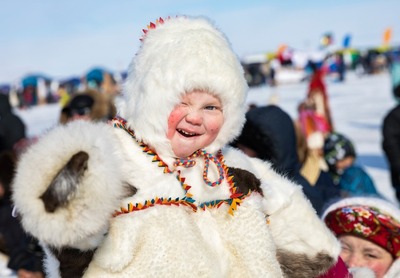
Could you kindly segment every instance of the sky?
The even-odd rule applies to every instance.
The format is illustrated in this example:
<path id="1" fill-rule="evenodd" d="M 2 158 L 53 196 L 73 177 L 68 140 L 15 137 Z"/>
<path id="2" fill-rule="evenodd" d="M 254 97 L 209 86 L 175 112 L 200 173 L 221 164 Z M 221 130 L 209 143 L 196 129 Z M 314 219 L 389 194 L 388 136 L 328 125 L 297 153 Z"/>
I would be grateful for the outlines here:
<path id="1" fill-rule="evenodd" d="M 83 75 L 93 67 L 101 67 L 111 71 L 125 71 L 140 44 L 139 38 L 149 22 L 154 21 L 158 18 L 178 15 L 207 16 L 228 36 L 234 50 L 240 58 L 249 55 L 276 51 L 280 45 L 285 44 L 295 49 L 312 50 L 319 48 L 322 35 L 328 32 L 333 34 L 334 44 L 341 45 L 345 34 L 352 34 L 351 45 L 355 47 L 381 46 L 383 39 L 383 33 L 386 28 L 392 28 L 392 37 L 391 44 L 400 45 L 400 1 L 396 0 L 323 0 L 309 0 L 305 1 L 291 0 L 157 0 L 147 1 L 125 0 L 34 0 L 2 0 L 2 8 L 0 12 L 0 83 L 14 83 L 29 74 L 44 74 L 52 78 L 59 79 Z"/>

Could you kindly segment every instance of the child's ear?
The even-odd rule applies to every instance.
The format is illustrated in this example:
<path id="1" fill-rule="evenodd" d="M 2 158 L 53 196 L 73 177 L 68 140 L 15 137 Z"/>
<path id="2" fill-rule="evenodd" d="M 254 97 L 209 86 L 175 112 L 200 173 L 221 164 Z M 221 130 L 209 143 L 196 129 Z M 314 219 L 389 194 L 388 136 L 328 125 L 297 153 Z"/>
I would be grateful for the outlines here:
<path id="1" fill-rule="evenodd" d="M 230 167 L 228 173 L 231 176 L 233 176 L 233 182 L 234 180 L 236 186 L 242 194 L 248 194 L 250 190 L 251 191 L 257 192 L 263 195 L 261 187 L 261 183 L 259 179 L 252 173 L 246 170 L 245 170 L 238 168 Z"/>

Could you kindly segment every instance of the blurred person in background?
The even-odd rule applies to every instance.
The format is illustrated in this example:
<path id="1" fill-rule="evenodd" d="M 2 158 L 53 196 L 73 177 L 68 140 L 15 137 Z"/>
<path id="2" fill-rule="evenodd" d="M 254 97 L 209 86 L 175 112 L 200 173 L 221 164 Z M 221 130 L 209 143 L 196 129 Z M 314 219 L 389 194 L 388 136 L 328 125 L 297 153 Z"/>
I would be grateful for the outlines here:
<path id="1" fill-rule="evenodd" d="M 359 166 L 356 162 L 357 155 L 353 144 L 351 140 L 342 134 L 338 133 L 332 133 L 325 139 L 324 146 L 324 156 L 334 183 L 340 188 L 342 197 L 346 197 L 362 195 L 380 196 L 376 188 L 372 179 L 360 164 Z"/>
<path id="2" fill-rule="evenodd" d="M 7 267 L 16 273 L 19 278 L 44 278 L 42 266 L 43 252 L 37 241 L 27 234 L 26 234 L 17 218 L 12 216 L 13 205 L 11 198 L 11 186 L 17 161 L 15 154 L 11 151 L 0 152 L 0 252 L 4 254 L 8 257 Z"/>
<path id="3" fill-rule="evenodd" d="M 342 199 L 330 205 L 323 214 L 322 218 L 326 224 L 334 233 L 338 238 L 342 245 L 341 257 L 355 277 L 370 278 L 400 278 L 400 211 L 397 206 L 384 199 L 373 197 L 352 197 Z M 368 273 L 368 269 L 373 271 Z"/>
<path id="4" fill-rule="evenodd" d="M 300 103 L 298 107 L 298 118 L 294 121 L 297 140 L 297 150 L 300 162 L 302 166 L 300 172 L 312 186 L 319 184 L 326 184 L 330 187 L 335 188 L 335 191 L 339 191 L 337 186 L 335 186 L 331 177 L 328 172 L 328 167 L 325 161 L 323 153 L 324 140 L 330 132 L 330 128 L 322 116 L 317 115 L 315 107 L 315 103 L 306 99 L 305 101 Z"/>
<path id="5" fill-rule="evenodd" d="M 62 124 L 66 124 L 67 122 L 79 119 L 83 120 L 102 121 L 107 121 L 112 119 L 116 114 L 116 109 L 113 98 L 107 94 L 102 93 L 95 90 L 88 90 L 74 94 L 61 111 L 59 122 Z"/>
<path id="6" fill-rule="evenodd" d="M 315 63 L 311 62 L 310 65 L 311 71 L 312 71 L 309 83 L 308 88 L 307 94 L 305 102 L 309 103 L 309 105 L 313 105 L 315 110 L 316 115 L 322 120 L 324 121 L 325 128 L 328 132 L 332 132 L 334 129 L 333 124 L 329 102 L 328 95 L 324 78 L 324 73 L 320 67 Z"/>
<path id="7" fill-rule="evenodd" d="M 400 57 L 395 57 L 392 61 L 391 68 L 390 68 L 392 84 L 392 88 L 393 94 L 398 104 L 388 112 L 385 116 L 383 121 L 382 130 L 382 147 L 385 154 L 390 168 L 391 182 L 396 194 L 397 200 L 400 201 Z"/>
<path id="8" fill-rule="evenodd" d="M 339 190 L 334 185 L 330 177 L 327 173 L 319 173 L 317 178 L 311 185 L 308 181 L 300 172 L 301 166 L 297 152 L 296 134 L 293 121 L 289 115 L 279 107 L 274 105 L 268 105 L 250 109 L 246 114 L 246 121 L 241 133 L 232 145 L 238 148 L 251 157 L 256 157 L 263 160 L 270 161 L 276 170 L 290 179 L 301 185 L 306 196 L 308 197 L 317 213 L 320 214 L 325 203 L 332 198 L 339 197 Z"/>
<path id="9" fill-rule="evenodd" d="M 12 107 L 10 103 L 9 98 L 7 95 L 0 94 L 0 151 L 9 150 L 9 151 L 13 150 L 15 144 L 22 139 L 26 138 L 26 128 L 24 123 L 21 118 L 12 111 Z"/>

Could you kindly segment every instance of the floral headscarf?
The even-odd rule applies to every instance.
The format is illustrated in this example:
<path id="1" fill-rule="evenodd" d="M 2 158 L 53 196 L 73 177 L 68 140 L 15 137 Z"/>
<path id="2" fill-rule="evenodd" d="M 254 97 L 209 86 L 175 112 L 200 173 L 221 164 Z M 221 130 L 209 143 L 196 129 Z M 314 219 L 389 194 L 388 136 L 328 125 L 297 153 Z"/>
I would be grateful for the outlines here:
<path id="1" fill-rule="evenodd" d="M 324 220 L 328 227 L 334 232 L 336 236 L 345 235 L 353 235 L 370 241 L 387 250 L 395 258 L 400 257 L 400 223 L 390 215 L 375 207 L 364 205 L 349 205 L 337 208 L 331 211 L 325 216 Z"/>

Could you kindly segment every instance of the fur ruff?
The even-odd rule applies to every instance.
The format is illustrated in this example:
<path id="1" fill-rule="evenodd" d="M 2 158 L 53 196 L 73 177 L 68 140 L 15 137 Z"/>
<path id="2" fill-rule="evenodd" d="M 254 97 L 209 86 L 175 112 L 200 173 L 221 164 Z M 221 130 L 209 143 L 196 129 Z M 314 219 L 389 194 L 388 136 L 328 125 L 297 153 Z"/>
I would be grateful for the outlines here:
<path id="1" fill-rule="evenodd" d="M 384 278 L 396 278 L 400 277 L 400 259 L 396 259 L 391 266 L 388 271 L 385 275 Z"/>
<path id="2" fill-rule="evenodd" d="M 124 190 L 120 165 L 123 161 L 117 150 L 118 142 L 111 131 L 114 129 L 105 124 L 91 124 L 84 122 L 76 121 L 64 127 L 60 127 L 51 131 L 36 144 L 29 148 L 27 152 L 21 157 L 14 183 L 14 190 L 13 199 L 18 212 L 22 215 L 22 224 L 25 229 L 41 241 L 56 248 L 64 246 L 83 248 L 91 248 L 97 245 L 107 231 L 109 218 L 119 203 Z M 47 212 L 40 197 L 44 193 L 51 182 L 70 157 L 81 150 L 89 153 L 88 168 L 84 174 L 84 178 L 77 189 L 78 198 L 73 198 L 68 205 L 60 208 L 53 212 Z"/>

